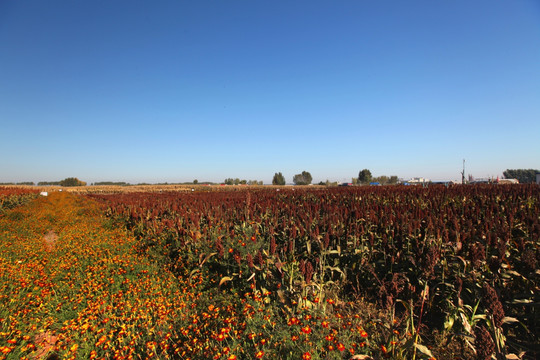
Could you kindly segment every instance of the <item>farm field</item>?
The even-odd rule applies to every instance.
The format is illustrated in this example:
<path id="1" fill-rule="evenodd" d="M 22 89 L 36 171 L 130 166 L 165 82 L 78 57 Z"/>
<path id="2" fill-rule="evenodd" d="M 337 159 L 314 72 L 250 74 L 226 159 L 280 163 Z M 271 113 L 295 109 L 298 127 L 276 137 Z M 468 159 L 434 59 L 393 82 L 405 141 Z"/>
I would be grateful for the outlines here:
<path id="1" fill-rule="evenodd" d="M 92 358 L 223 359 L 273 358 L 278 359 L 534 359 L 539 357 L 540 291 L 540 189 L 537 185 L 475 186 L 308 188 L 247 188 L 236 191 L 173 191 L 78 195 L 59 191 L 37 199 L 35 192 L 8 190 L 0 195 L 14 204 L 0 212 L 0 359 Z"/>

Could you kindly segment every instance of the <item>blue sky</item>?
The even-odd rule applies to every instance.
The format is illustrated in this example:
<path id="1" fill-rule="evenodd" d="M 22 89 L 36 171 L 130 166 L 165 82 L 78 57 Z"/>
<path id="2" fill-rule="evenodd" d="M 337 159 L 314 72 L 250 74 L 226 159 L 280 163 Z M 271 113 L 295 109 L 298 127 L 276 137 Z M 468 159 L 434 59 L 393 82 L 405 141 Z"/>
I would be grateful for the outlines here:
<path id="1" fill-rule="evenodd" d="M 222 181 L 227 177 L 271 181 L 274 172 L 282 172 L 287 180 L 306 169 L 316 181 L 349 181 L 362 169 L 369 168 L 373 175 L 397 175 L 404 178 L 420 176 L 436 180 L 460 178 L 462 160 L 466 158 L 466 173 L 477 177 L 498 176 L 507 168 L 540 168 L 540 2 L 534 0 L 412 1 L 103 1 L 7 0 L 0 3 L 0 181 L 51 181 L 73 176 L 88 182 L 103 181 L 151 182 Z"/>

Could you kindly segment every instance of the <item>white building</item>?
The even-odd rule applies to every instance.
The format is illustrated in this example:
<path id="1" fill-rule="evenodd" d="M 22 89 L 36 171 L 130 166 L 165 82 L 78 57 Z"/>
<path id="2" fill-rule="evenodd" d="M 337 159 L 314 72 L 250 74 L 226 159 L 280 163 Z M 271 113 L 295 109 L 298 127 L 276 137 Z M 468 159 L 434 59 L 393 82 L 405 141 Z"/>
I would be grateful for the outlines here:
<path id="1" fill-rule="evenodd" d="M 422 184 L 431 182 L 431 180 L 429 179 L 424 178 L 420 177 L 414 177 L 416 178 L 411 178 L 411 179 L 407 181 L 407 183 L 412 184 Z"/>

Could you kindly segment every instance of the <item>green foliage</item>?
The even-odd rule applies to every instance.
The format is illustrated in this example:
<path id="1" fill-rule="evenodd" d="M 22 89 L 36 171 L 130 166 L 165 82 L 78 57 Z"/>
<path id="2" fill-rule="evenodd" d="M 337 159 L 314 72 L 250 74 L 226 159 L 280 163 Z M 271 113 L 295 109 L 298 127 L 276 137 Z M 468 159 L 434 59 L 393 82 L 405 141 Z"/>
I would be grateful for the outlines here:
<path id="1" fill-rule="evenodd" d="M 297 185 L 307 185 L 311 184 L 312 180 L 312 177 L 310 173 L 306 171 L 304 171 L 300 174 L 298 174 L 294 175 L 293 180 L 294 184 Z"/>
<path id="2" fill-rule="evenodd" d="M 117 186 L 126 186 L 131 184 L 124 182 L 116 182 L 108 181 L 104 181 L 102 182 L 96 182 L 92 185 L 100 185 Z"/>
<path id="3" fill-rule="evenodd" d="M 272 183 L 274 185 L 285 185 L 286 183 L 285 179 L 281 172 L 277 173 L 275 173 L 273 178 Z"/>
<path id="4" fill-rule="evenodd" d="M 381 176 L 372 178 L 371 181 L 380 183 L 382 185 L 394 185 L 398 183 L 398 177 L 394 175 L 389 177 L 384 175 Z"/>
<path id="5" fill-rule="evenodd" d="M 535 183 L 536 181 L 536 174 L 540 172 L 540 170 L 528 169 L 508 169 L 502 173 L 506 179 L 516 179 L 521 183 Z"/>
<path id="6" fill-rule="evenodd" d="M 40 181 L 39 183 L 38 181 L 38 186 L 58 186 L 60 185 L 60 181 Z"/>
<path id="7" fill-rule="evenodd" d="M 12 182 L 2 182 L 1 184 L 0 182 L 0 186 L 7 185 L 28 185 L 32 186 L 36 184 L 33 182 L 20 182 L 16 183 Z"/>
<path id="8" fill-rule="evenodd" d="M 358 182 L 362 184 L 366 184 L 370 182 L 372 178 L 372 176 L 371 171 L 367 169 L 364 169 L 360 171 L 358 177 Z"/>
<path id="9" fill-rule="evenodd" d="M 84 182 L 78 179 L 78 178 L 71 177 L 63 180 L 59 183 L 61 186 L 68 187 L 82 186 L 86 186 L 86 182 Z"/>

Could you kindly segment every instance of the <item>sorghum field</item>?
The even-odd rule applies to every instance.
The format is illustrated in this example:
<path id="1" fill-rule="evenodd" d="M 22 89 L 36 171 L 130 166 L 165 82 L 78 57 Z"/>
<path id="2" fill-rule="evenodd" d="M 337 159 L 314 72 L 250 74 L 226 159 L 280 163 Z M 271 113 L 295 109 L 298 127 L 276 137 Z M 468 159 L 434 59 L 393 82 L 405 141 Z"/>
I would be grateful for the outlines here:
<path id="1" fill-rule="evenodd" d="M 315 187 L 253 188 L 213 191 L 79 195 L 56 192 L 11 209 L 0 210 L 0 359 L 100 358 L 215 359 L 535 359 L 539 357 L 540 311 L 540 188 L 536 185 L 464 185 L 460 186 L 319 188 Z M 0 193 L 4 196 L 27 197 L 36 195 Z"/>

